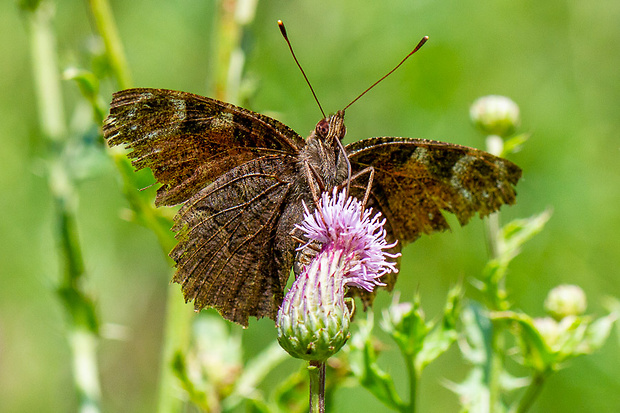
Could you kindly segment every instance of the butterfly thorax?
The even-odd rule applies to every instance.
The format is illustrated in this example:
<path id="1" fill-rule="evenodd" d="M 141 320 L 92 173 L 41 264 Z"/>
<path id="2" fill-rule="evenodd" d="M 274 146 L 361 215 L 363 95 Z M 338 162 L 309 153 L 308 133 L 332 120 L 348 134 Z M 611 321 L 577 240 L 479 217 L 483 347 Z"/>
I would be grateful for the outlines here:
<path id="1" fill-rule="evenodd" d="M 320 191 L 331 191 L 334 186 L 342 184 L 347 178 L 347 167 L 345 157 L 340 148 L 339 141 L 343 139 L 346 133 L 346 128 L 344 124 L 344 111 L 338 111 L 337 113 L 320 120 L 306 141 L 306 145 L 302 151 L 300 159 L 303 169 L 309 170 L 310 175 L 307 179 L 313 179 Z"/>

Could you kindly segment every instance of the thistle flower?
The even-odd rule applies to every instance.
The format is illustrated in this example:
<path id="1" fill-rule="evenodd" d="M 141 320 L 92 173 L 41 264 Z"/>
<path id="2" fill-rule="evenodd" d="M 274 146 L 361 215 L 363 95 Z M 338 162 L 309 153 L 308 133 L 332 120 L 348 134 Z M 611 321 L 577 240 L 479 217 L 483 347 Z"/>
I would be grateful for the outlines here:
<path id="1" fill-rule="evenodd" d="M 483 132 L 489 135 L 496 135 L 504 138 L 512 134 L 520 122 L 519 108 L 516 103 L 507 97 L 494 95 L 489 95 L 477 99 L 472 105 L 470 109 L 470 117 L 473 123 Z"/>
<path id="2" fill-rule="evenodd" d="M 579 286 L 573 285 L 561 285 L 552 289 L 549 293 L 544 303 L 545 309 L 554 319 L 559 320 L 569 316 L 577 316 L 583 314 L 587 307 L 587 301 L 585 293 Z"/>
<path id="3" fill-rule="evenodd" d="M 362 204 L 354 198 L 347 198 L 345 192 L 338 193 L 334 189 L 333 196 L 325 192 L 315 212 L 311 213 L 305 205 L 304 220 L 298 227 L 309 241 L 298 249 L 302 250 L 317 242 L 321 244 L 321 249 L 296 279 L 286 296 L 278 314 L 277 324 L 279 344 L 294 357 L 310 360 L 323 361 L 338 351 L 344 344 L 350 335 L 348 331 L 352 310 L 344 301 L 347 286 L 372 291 L 377 286 L 385 285 L 379 280 L 383 275 L 397 271 L 396 263 L 387 259 L 399 257 L 386 251 L 397 244 L 385 241 L 386 232 L 383 228 L 386 219 L 381 219 L 380 213 L 373 215 L 372 209 L 362 210 Z"/>

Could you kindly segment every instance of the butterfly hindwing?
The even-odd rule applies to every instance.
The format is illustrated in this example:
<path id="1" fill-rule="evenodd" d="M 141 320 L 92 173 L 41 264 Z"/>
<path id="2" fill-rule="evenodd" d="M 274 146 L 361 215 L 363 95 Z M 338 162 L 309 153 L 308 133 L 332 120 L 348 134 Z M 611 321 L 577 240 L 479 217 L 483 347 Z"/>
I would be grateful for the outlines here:
<path id="1" fill-rule="evenodd" d="M 188 200 L 175 217 L 175 228 L 179 242 L 171 254 L 178 267 L 173 280 L 181 284 L 186 301 L 193 301 L 197 310 L 207 307 L 215 307 L 225 318 L 247 326 L 249 316 L 274 318 L 283 297 L 283 291 L 293 263 L 294 240 L 291 236 L 294 223 L 301 219 L 301 213 L 287 220 L 282 220 L 291 201 L 295 171 L 275 157 L 265 157 L 250 161 L 218 179 Z"/>

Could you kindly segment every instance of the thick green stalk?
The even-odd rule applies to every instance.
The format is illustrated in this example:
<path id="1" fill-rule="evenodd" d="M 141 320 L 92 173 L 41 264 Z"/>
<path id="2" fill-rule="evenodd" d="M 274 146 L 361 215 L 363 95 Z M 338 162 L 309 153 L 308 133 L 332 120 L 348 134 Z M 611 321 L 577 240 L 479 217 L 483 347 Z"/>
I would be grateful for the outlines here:
<path id="1" fill-rule="evenodd" d="M 48 156 L 48 182 L 55 206 L 56 230 L 59 247 L 62 276 L 58 284 L 58 295 L 66 310 L 68 317 L 67 337 L 72 355 L 73 377 L 79 403 L 78 411 L 85 413 L 96 413 L 100 411 L 100 388 L 96 349 L 98 342 L 98 321 L 92 299 L 88 295 L 80 286 L 85 276 L 84 265 L 79 242 L 75 215 L 76 205 L 75 187 L 65 158 L 69 144 L 61 91 L 61 77 L 57 62 L 55 38 L 52 27 L 53 5 L 47 2 L 43 2 L 28 12 L 27 17 L 31 38 L 31 52 L 40 127 L 49 149 Z"/>
<path id="2" fill-rule="evenodd" d="M 310 380 L 310 413 L 325 413 L 325 362 L 311 361 L 308 368 Z"/>
<path id="3" fill-rule="evenodd" d="M 132 82 L 131 75 L 120 37 L 113 16 L 108 0 L 89 0 L 89 3 L 93 17 L 105 46 L 109 63 L 116 80 L 120 88 L 124 89 L 132 87 Z"/>
<path id="4" fill-rule="evenodd" d="M 495 325 L 492 326 L 491 347 L 491 351 L 488 357 L 486 369 L 487 375 L 487 381 L 489 389 L 489 411 L 494 413 L 501 404 L 501 377 L 504 367 L 504 338 L 502 335 L 502 330 Z M 497 311 L 504 310 L 506 305 L 505 301 L 504 278 L 502 273 L 502 277 L 492 276 L 485 280 L 487 292 L 488 301 L 491 311 Z M 499 211 L 490 215 L 485 222 L 487 232 L 490 255 L 490 260 L 499 260 L 501 252 L 501 228 L 499 216 Z M 502 151 L 502 146 L 496 143 L 503 143 L 499 137 L 491 136 L 487 138 L 487 149 L 495 155 L 499 157 Z M 493 138 L 495 145 L 490 144 Z"/>
<path id="5" fill-rule="evenodd" d="M 171 367 L 174 355 L 179 349 L 186 349 L 188 344 L 191 326 L 191 318 L 192 312 L 188 311 L 176 285 L 170 285 L 168 293 L 167 306 L 159 374 L 158 411 L 164 413 L 176 412 L 181 411 L 183 403 L 177 393 L 175 384 L 176 380 Z M 174 246 L 175 242 L 170 231 L 170 220 L 154 207 L 151 200 L 143 196 L 136 190 L 139 188 L 133 168 L 122 151 L 111 149 L 110 153 L 122 177 L 123 191 L 135 215 L 137 221 L 154 232 L 164 253 L 167 254 Z M 120 88 L 124 89 L 132 86 L 131 76 L 118 31 L 108 0 L 89 0 L 92 14 L 100 35 L 103 39 L 109 61 L 115 78 Z"/>
<path id="6" fill-rule="evenodd" d="M 410 358 L 412 359 L 406 361 L 409 383 L 409 403 L 402 412 L 404 413 L 406 412 L 411 413 L 415 413 L 417 405 L 417 390 L 418 380 L 420 376 L 421 372 L 416 369 L 415 364 L 415 357 Z"/>
<path id="7" fill-rule="evenodd" d="M 542 390 L 547 374 L 544 372 L 538 372 L 532 379 L 525 393 L 519 402 L 516 413 L 526 413 L 532 405 Z"/>

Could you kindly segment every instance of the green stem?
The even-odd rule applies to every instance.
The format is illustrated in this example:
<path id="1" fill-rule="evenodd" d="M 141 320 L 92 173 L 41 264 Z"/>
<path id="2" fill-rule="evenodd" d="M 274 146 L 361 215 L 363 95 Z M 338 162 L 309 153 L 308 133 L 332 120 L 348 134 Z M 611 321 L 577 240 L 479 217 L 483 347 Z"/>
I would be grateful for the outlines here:
<path id="1" fill-rule="evenodd" d="M 325 362 L 314 361 L 310 361 L 308 369 L 310 378 L 310 413 L 325 413 Z"/>
<path id="2" fill-rule="evenodd" d="M 153 207 L 151 201 L 140 196 L 135 189 L 139 187 L 133 168 L 122 150 L 110 149 L 112 157 L 123 179 L 123 190 L 132 208 L 141 224 L 152 230 L 156 235 L 159 242 L 166 254 L 172 249 L 175 243 L 169 228 L 170 220 L 165 217 Z M 132 87 L 131 76 L 118 31 L 108 0 L 89 0 L 89 5 L 99 33 L 104 42 L 106 53 L 116 80 L 121 89 Z"/>
<path id="3" fill-rule="evenodd" d="M 86 274 L 79 241 L 75 215 L 76 203 L 75 185 L 67 168 L 67 158 L 68 133 L 65 121 L 60 75 L 57 62 L 55 36 L 52 28 L 53 12 L 53 4 L 44 1 L 27 14 L 28 23 L 31 36 L 31 52 L 40 127 L 43 135 L 49 145 L 48 182 L 55 209 L 56 229 L 61 259 L 62 277 L 58 284 L 58 295 L 68 315 L 67 339 L 71 348 L 74 385 L 78 394 L 80 412 L 96 413 L 100 411 L 100 386 L 96 350 L 99 339 L 98 332 L 98 320 L 93 301 L 80 285 Z"/>
<path id="4" fill-rule="evenodd" d="M 75 378 L 75 384 L 79 400 L 79 413 L 91 413 L 100 412 L 100 396 L 99 375 L 96 356 L 98 341 L 98 337 L 88 331 L 81 329 L 70 330 L 68 335 L 73 361 L 73 374 Z"/>
<path id="5" fill-rule="evenodd" d="M 106 53 L 113 73 L 120 88 L 125 89 L 132 86 L 132 81 L 131 76 L 124 51 L 108 0 L 89 0 L 91 11 L 95 22 L 106 49 Z"/>
<path id="6" fill-rule="evenodd" d="M 154 208 L 151 202 L 138 194 L 135 188 L 139 188 L 133 168 L 121 149 L 110 149 L 112 157 L 123 179 L 123 191 L 140 223 L 150 229 L 155 233 L 162 248 L 166 254 L 172 249 L 175 243 L 170 230 L 170 221 Z M 89 5 L 99 33 L 104 42 L 106 53 L 116 80 L 121 89 L 132 87 L 131 76 L 118 31 L 108 0 L 89 0 Z"/>
<path id="7" fill-rule="evenodd" d="M 214 54 L 216 65 L 214 69 L 215 73 L 214 93 L 216 98 L 238 105 L 242 105 L 244 98 L 241 91 L 246 54 L 242 46 L 242 40 L 246 27 L 253 21 L 258 0 L 236 0 L 234 9 L 224 1 L 220 7 L 216 29 L 217 47 Z"/>
<path id="8" fill-rule="evenodd" d="M 496 325 L 492 325 L 491 349 L 490 358 L 487 365 L 489 394 L 489 411 L 492 412 L 496 411 L 501 404 L 501 377 L 504 366 L 504 338 L 501 334 Z"/>
<path id="9" fill-rule="evenodd" d="M 501 328 L 494 323 L 491 330 L 491 350 L 488 356 L 486 369 L 487 373 L 487 381 L 489 389 L 489 411 L 494 413 L 501 405 L 501 377 L 504 367 L 504 351 L 505 343 Z M 486 284 L 487 296 L 491 311 L 499 311 L 507 309 L 505 285 L 504 271 L 500 270 L 497 274 L 484 280 Z M 500 234 L 501 228 L 499 211 L 490 215 L 485 221 L 487 233 L 490 256 L 491 260 L 499 261 L 501 252 L 501 238 Z M 496 156 L 500 156 L 503 149 L 503 142 L 500 137 L 490 135 L 487 139 L 487 149 Z M 495 147 L 495 151 L 491 150 Z"/>
<path id="10" fill-rule="evenodd" d="M 175 391 L 175 379 L 171 366 L 175 354 L 178 350 L 187 348 L 189 340 L 192 315 L 180 295 L 179 287 L 175 285 L 170 287 L 168 296 L 160 372 L 158 411 L 164 413 L 180 411 L 182 404 Z M 151 205 L 151 201 L 137 194 L 136 176 L 129 162 L 122 152 L 111 150 L 112 156 L 122 176 L 124 192 L 139 222 L 152 230 L 156 235 L 162 248 L 166 254 L 172 249 L 175 243 L 170 231 L 170 221 Z M 108 58 L 119 87 L 124 88 L 131 87 L 131 78 L 120 38 L 108 0 L 88 0 L 100 35 L 104 42 Z M 239 16 L 249 14 L 239 13 L 242 6 L 247 11 L 255 6 L 256 1 L 241 1 L 236 14 L 225 7 L 231 5 L 227 1 L 222 7 L 222 23 L 219 32 L 227 43 L 220 46 L 220 53 L 224 52 L 225 65 L 222 59 L 218 59 L 218 72 L 225 73 L 230 61 L 232 48 L 239 47 L 240 39 Z M 227 90 L 226 82 L 218 82 L 219 90 Z M 235 76 L 228 76 L 228 83 L 237 84 Z M 239 87 L 234 87 L 236 94 Z M 235 70 L 240 75 L 242 71 Z"/>
<path id="11" fill-rule="evenodd" d="M 521 399 L 517 408 L 516 413 L 523 413 L 527 412 L 534 402 L 542 390 L 544 382 L 545 382 L 547 375 L 545 372 L 538 372 L 533 378 L 526 391 Z"/>
<path id="12" fill-rule="evenodd" d="M 487 380 L 489 388 L 489 406 L 490 412 L 494 412 L 501 404 L 501 377 L 504 367 L 504 339 L 501 328 L 497 324 L 493 324 L 491 331 L 491 345 L 489 357 L 487 361 Z M 499 277 L 495 276 L 486 280 L 487 284 L 488 301 L 492 311 L 498 311 L 505 310 L 507 305 L 505 300 L 506 296 L 504 288 L 504 279 L 503 275 Z M 496 260 L 499 258 L 500 250 L 500 232 L 499 213 L 495 213 L 490 215 L 486 221 L 486 225 L 488 237 L 488 241 L 491 253 L 491 259 Z"/>
<path id="13" fill-rule="evenodd" d="M 418 379 L 421 372 L 418 372 L 415 366 L 415 357 L 412 357 L 406 362 L 409 382 L 409 404 L 403 406 L 402 412 L 414 413 L 416 411 L 417 399 L 417 389 Z"/>
<path id="14" fill-rule="evenodd" d="M 158 391 L 158 402 L 157 411 L 160 413 L 169 413 L 181 411 L 182 403 L 178 393 L 178 381 L 174 374 L 172 364 L 177 351 L 188 348 L 190 339 L 190 329 L 193 313 L 188 310 L 179 287 L 175 285 L 168 288 L 168 296 L 166 302 L 167 307 L 160 364 Z"/>
<path id="15" fill-rule="evenodd" d="M 178 287 L 171 285 L 168 291 L 167 307 L 160 364 L 159 378 L 158 411 L 168 413 L 182 410 L 182 400 L 178 397 L 175 385 L 176 381 L 171 366 L 174 355 L 177 350 L 187 348 L 189 339 L 192 313 L 188 311 L 180 294 Z M 175 242 L 170 231 L 170 220 L 155 209 L 150 200 L 144 197 L 136 190 L 139 186 L 133 168 L 122 151 L 110 150 L 111 155 L 122 177 L 123 191 L 133 211 L 138 222 L 154 232 L 164 253 L 167 254 L 174 246 Z M 122 45 L 108 0 L 89 0 L 90 7 L 100 35 L 103 39 L 109 61 L 116 80 L 120 88 L 124 89 L 132 86 L 131 77 Z"/>

